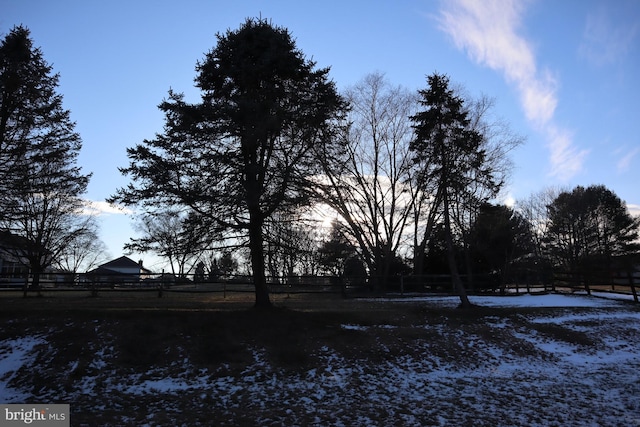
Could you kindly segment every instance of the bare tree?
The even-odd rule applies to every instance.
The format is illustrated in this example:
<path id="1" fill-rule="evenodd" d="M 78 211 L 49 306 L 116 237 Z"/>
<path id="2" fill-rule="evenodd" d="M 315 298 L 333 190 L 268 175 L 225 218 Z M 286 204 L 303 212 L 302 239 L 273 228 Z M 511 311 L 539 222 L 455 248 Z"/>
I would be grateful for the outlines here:
<path id="1" fill-rule="evenodd" d="M 265 230 L 265 238 L 266 248 L 265 252 L 267 268 L 272 277 L 285 277 L 300 274 L 308 275 L 317 273 L 318 267 L 317 255 L 319 238 L 316 231 L 318 222 L 307 217 L 303 212 L 300 211 L 274 215 L 266 225 Z"/>
<path id="2" fill-rule="evenodd" d="M 80 233 L 62 249 L 60 254 L 54 261 L 54 265 L 61 270 L 74 274 L 74 275 L 82 271 L 88 271 L 96 267 L 110 257 L 105 244 L 99 237 L 98 232 L 98 225 L 93 216 L 87 216 L 85 220 L 85 225 Z"/>
<path id="3" fill-rule="evenodd" d="M 406 183 L 410 178 L 411 163 L 409 144 L 413 134 L 409 118 L 416 109 L 416 95 L 401 86 L 391 86 L 381 73 L 374 73 L 366 76 L 358 83 L 346 91 L 345 96 L 351 107 L 348 118 L 351 123 L 344 135 L 344 151 L 334 158 L 325 158 L 323 181 L 329 184 L 322 186 L 322 199 L 341 216 L 352 238 L 357 244 L 370 273 L 381 285 L 389 273 L 390 264 L 399 247 L 407 238 L 406 232 L 413 205 L 412 196 Z"/>
<path id="4" fill-rule="evenodd" d="M 164 258 L 168 261 L 172 274 L 178 277 L 185 277 L 195 266 L 202 252 L 208 246 L 212 235 L 208 232 L 203 232 L 199 225 L 198 221 L 193 221 L 188 215 L 175 210 L 167 210 L 141 216 L 136 226 L 137 230 L 142 234 L 142 238 L 132 239 L 130 243 L 125 244 L 125 251 L 147 252 L 151 251 Z"/>
<path id="5" fill-rule="evenodd" d="M 542 260 L 545 256 L 544 238 L 547 234 L 549 226 L 548 206 L 563 192 L 568 192 L 568 190 L 561 189 L 560 187 L 548 187 L 540 191 L 534 193 L 524 200 L 517 201 L 516 208 L 527 221 L 531 229 L 531 234 L 534 245 L 534 255 L 536 260 Z"/>

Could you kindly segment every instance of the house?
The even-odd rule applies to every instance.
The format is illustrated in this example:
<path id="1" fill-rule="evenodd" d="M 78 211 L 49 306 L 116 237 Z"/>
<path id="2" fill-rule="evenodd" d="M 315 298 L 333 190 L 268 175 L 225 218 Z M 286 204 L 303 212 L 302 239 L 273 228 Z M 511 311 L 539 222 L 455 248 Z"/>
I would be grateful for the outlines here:
<path id="1" fill-rule="evenodd" d="M 123 256 L 96 267 L 97 268 L 86 273 L 85 278 L 91 282 L 117 285 L 132 285 L 137 284 L 149 278 L 153 273 L 148 269 L 143 266 L 142 260 L 137 262 L 125 256 Z"/>
<path id="2" fill-rule="evenodd" d="M 22 254 L 28 242 L 27 240 L 19 236 L 13 234 L 7 231 L 0 231 L 0 282 L 15 282 L 13 281 L 23 282 L 25 277 L 29 270 L 27 266 L 28 263 Z"/>
<path id="3" fill-rule="evenodd" d="M 55 286 L 56 283 L 65 283 L 70 277 L 63 275 L 58 275 L 56 271 L 51 265 L 52 261 L 51 252 L 42 246 L 39 246 L 32 241 L 22 236 L 10 232 L 3 229 L 0 233 L 0 284 L 14 286 L 17 284 L 21 286 L 25 284 L 25 280 L 32 284 L 34 279 L 34 274 L 31 268 L 30 258 L 36 258 L 40 257 L 40 262 L 47 266 L 38 274 L 38 286 Z M 48 257 L 43 260 L 42 257 Z"/>

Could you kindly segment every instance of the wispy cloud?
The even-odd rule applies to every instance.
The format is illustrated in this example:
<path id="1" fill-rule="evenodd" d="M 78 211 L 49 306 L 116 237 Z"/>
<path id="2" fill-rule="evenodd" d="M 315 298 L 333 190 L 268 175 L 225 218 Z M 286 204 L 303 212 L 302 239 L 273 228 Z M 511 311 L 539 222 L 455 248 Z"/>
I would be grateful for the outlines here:
<path id="1" fill-rule="evenodd" d="M 539 70 L 531 43 L 519 33 L 526 3 L 522 1 L 512 0 L 450 0 L 442 2 L 439 18 L 440 28 L 451 37 L 456 46 L 467 53 L 475 62 L 502 73 L 506 81 L 517 89 L 523 110 L 530 123 L 546 137 L 550 155 L 551 175 L 562 180 L 567 180 L 581 171 L 586 156 L 588 151 L 579 149 L 574 145 L 571 132 L 560 128 L 554 124 L 554 114 L 558 102 L 556 77 L 548 70 Z"/>
<path id="2" fill-rule="evenodd" d="M 579 50 L 580 55 L 593 64 L 600 66 L 606 65 L 614 63 L 627 54 L 640 28 L 639 22 L 635 22 L 627 24 L 622 23 L 618 19 L 614 25 L 609 9 L 601 7 L 587 15 L 583 37 Z"/>
<path id="3" fill-rule="evenodd" d="M 622 173 L 628 171 L 635 156 L 640 153 L 640 147 L 637 147 L 629 151 L 626 151 L 622 157 L 618 160 L 617 167 L 617 172 Z"/>
<path id="4" fill-rule="evenodd" d="M 105 201 L 99 201 L 85 200 L 85 214 L 98 216 L 101 215 L 125 215 L 134 213 L 130 209 L 110 204 Z"/>

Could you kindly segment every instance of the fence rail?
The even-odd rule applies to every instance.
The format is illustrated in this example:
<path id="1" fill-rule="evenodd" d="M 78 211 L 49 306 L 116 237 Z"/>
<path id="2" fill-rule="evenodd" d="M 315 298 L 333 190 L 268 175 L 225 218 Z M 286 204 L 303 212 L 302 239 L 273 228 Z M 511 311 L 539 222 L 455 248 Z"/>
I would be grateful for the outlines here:
<path id="1" fill-rule="evenodd" d="M 40 275 L 40 289 L 33 289 L 33 277 L 0 277 L 0 290 L 22 290 L 26 297 L 28 293 L 45 291 L 57 292 L 86 291 L 96 296 L 100 293 L 135 291 L 145 293 L 156 293 L 160 297 L 167 293 L 197 293 L 222 294 L 224 299 L 230 293 L 254 293 L 254 288 L 252 276 L 240 275 L 220 277 L 205 277 L 194 275 L 185 275 L 181 277 L 165 274 L 150 275 L 145 277 L 136 277 L 128 275 L 105 277 L 91 277 L 80 274 L 55 273 Z M 273 294 L 339 294 L 345 297 L 374 293 L 393 293 L 402 295 L 438 293 L 455 293 L 450 275 L 442 274 L 392 276 L 380 285 L 379 278 L 370 277 L 303 276 L 297 275 L 267 278 L 269 292 Z M 589 295 L 593 291 L 602 291 L 629 294 L 638 302 L 637 288 L 640 277 L 627 274 L 589 276 L 575 272 L 555 272 L 552 282 L 548 283 L 524 281 L 501 284 L 499 278 L 494 275 L 461 275 L 461 280 L 469 293 L 522 293 L 585 290 Z"/>
<path id="2" fill-rule="evenodd" d="M 602 271 L 586 273 L 582 271 L 560 271 L 554 273 L 554 286 L 557 288 L 565 288 L 572 291 L 579 290 L 583 290 L 590 295 L 594 291 L 603 291 L 607 292 L 631 294 L 635 302 L 639 302 L 637 287 L 640 283 L 640 276 L 635 272 L 630 272 L 610 271 L 602 270 Z"/>

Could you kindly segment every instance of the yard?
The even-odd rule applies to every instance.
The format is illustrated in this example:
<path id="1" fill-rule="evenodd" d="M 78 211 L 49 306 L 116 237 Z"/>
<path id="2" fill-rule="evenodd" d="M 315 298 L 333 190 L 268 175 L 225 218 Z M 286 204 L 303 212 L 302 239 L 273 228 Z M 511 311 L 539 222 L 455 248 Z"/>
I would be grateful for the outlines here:
<path id="1" fill-rule="evenodd" d="M 22 298 L 0 294 L 0 403 L 70 403 L 73 426 L 321 425 L 512 426 L 640 426 L 640 306 L 631 302 L 584 296 L 556 295 L 493 297 L 470 297 L 479 308 L 469 311 L 458 310 L 456 297 L 343 299 L 320 295 L 277 297 L 277 309 L 262 313 L 251 309 L 250 294 L 222 299 L 191 295 L 157 298 L 135 298 L 130 295 L 92 298 L 73 295 Z"/>

